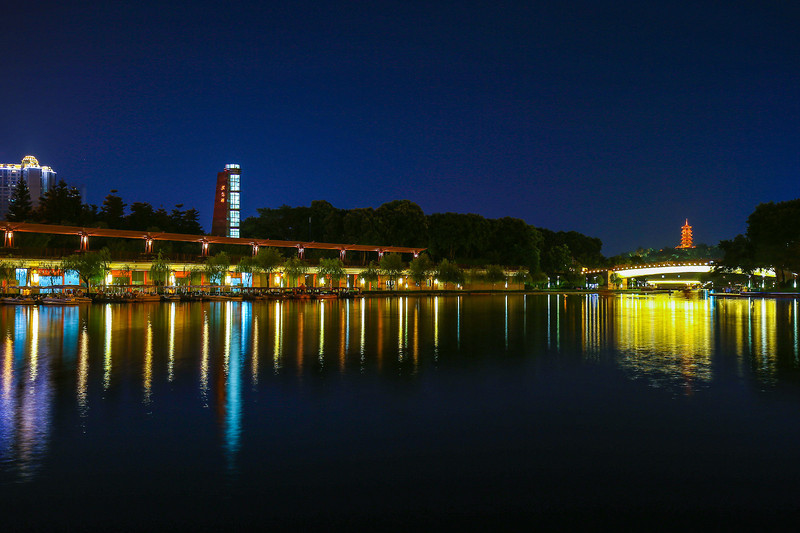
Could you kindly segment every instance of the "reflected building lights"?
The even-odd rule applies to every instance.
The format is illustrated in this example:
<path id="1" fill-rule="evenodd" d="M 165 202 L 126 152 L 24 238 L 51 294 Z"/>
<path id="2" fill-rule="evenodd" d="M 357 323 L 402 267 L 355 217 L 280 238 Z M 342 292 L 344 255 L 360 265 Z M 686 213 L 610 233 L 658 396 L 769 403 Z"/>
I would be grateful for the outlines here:
<path id="1" fill-rule="evenodd" d="M 434 354 L 435 360 L 438 360 L 439 350 L 439 297 L 435 295 L 434 300 Z"/>
<path id="2" fill-rule="evenodd" d="M 282 313 L 283 307 L 281 302 L 275 301 L 275 324 L 274 331 L 273 364 L 274 372 L 277 373 L 281 367 L 282 347 L 283 330 L 282 327 Z"/>
<path id="3" fill-rule="evenodd" d="M 320 369 L 322 369 L 324 362 L 324 351 L 325 329 L 325 301 L 320 299 L 319 304 L 319 344 L 318 353 L 320 365 Z"/>
<path id="4" fill-rule="evenodd" d="M 225 404 L 225 452 L 228 463 L 229 472 L 236 472 L 236 457 L 240 447 L 242 406 L 241 401 L 241 381 L 242 363 L 241 342 L 242 337 L 241 326 L 241 320 L 234 324 L 233 315 L 233 302 L 226 302 L 225 313 L 225 343 L 224 360 L 226 361 Z"/>
<path id="5" fill-rule="evenodd" d="M 403 309 L 403 298 L 398 298 L 398 361 L 403 361 Z"/>
<path id="6" fill-rule="evenodd" d="M 39 338 L 38 331 L 39 333 L 39 310 L 37 306 L 31 309 L 31 326 L 30 361 L 29 369 L 30 373 L 30 381 L 35 382 L 38 376 Z"/>
<path id="7" fill-rule="evenodd" d="M 360 309 L 360 351 L 361 371 L 364 372 L 364 365 L 366 356 L 365 343 L 365 334 L 366 330 L 365 323 L 365 315 L 366 307 L 364 301 L 359 301 Z"/>
<path id="8" fill-rule="evenodd" d="M 86 324 L 80 329 L 79 338 L 78 371 L 77 382 L 77 399 L 79 415 L 85 418 L 88 414 L 88 387 L 89 365 L 89 339 L 88 328 Z"/>
<path id="9" fill-rule="evenodd" d="M 104 350 L 104 374 L 103 385 L 104 391 L 108 389 L 110 385 L 112 366 L 112 350 L 111 346 L 112 340 L 112 308 L 111 304 L 106 304 L 104 307 L 105 319 L 105 327 L 104 331 L 105 335 Z"/>
<path id="10" fill-rule="evenodd" d="M 168 371 L 167 376 L 169 382 L 173 382 L 174 378 L 175 350 L 175 330 L 176 306 L 176 302 L 171 302 L 169 310 L 169 324 L 168 347 Z"/>
<path id="11" fill-rule="evenodd" d="M 258 386 L 259 357 L 259 322 L 258 315 L 255 315 L 253 322 L 253 343 L 252 348 L 251 371 L 251 379 L 253 386 Z"/>
<path id="12" fill-rule="evenodd" d="M 508 301 L 508 297 L 506 294 L 504 304 L 504 334 L 505 350 L 508 351 L 509 345 L 509 318 Z"/>
<path id="13" fill-rule="evenodd" d="M 10 331 L 6 336 L 4 344 L 3 365 L 2 393 L 0 396 L 0 457 L 9 459 L 12 455 L 15 441 L 17 401 L 13 392 L 15 388 L 14 383 L 14 343 Z"/>
<path id="14" fill-rule="evenodd" d="M 200 390 L 203 407 L 208 407 L 209 405 L 208 389 L 209 377 L 209 348 L 210 340 L 209 323 L 207 311 L 204 308 L 203 313 L 203 321 L 201 343 L 200 381 Z"/>
<path id="15" fill-rule="evenodd" d="M 457 347 L 460 351 L 461 343 L 461 310 L 462 296 L 458 295 L 457 298 Z"/>
<path id="16" fill-rule="evenodd" d="M 148 314 L 145 334 L 144 373 L 143 388 L 144 398 L 143 400 L 145 405 L 149 405 L 151 402 L 152 376 L 153 358 L 153 335 L 152 324 L 150 316 Z"/>

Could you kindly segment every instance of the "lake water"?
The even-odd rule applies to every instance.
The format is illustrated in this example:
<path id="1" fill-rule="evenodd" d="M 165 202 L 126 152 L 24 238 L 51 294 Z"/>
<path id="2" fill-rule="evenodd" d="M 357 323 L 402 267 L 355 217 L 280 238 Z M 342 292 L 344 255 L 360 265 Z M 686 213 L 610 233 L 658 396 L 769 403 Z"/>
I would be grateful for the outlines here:
<path id="1" fill-rule="evenodd" d="M 175 529 L 276 528 L 432 529 L 449 525 L 506 529 L 516 524 L 590 528 L 623 524 L 655 529 L 732 525 L 777 526 L 800 517 L 800 373 L 798 301 L 686 299 L 681 296 L 515 295 L 389 297 L 349 301 L 116 304 L 58 308 L 0 306 L 0 510 L 5 527 L 143 529 L 166 523 Z"/>

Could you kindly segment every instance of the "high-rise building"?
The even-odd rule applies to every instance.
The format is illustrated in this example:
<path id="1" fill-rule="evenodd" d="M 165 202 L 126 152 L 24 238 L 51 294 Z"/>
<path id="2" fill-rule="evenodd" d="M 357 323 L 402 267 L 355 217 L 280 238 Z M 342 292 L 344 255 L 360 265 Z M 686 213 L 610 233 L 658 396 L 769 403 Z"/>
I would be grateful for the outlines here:
<path id="1" fill-rule="evenodd" d="M 27 155 L 22 160 L 20 164 L 0 164 L 0 219 L 5 218 L 13 192 L 20 179 L 26 180 L 33 206 L 38 207 L 40 197 L 44 196 L 55 183 L 57 173 L 50 166 L 41 166 L 35 156 Z"/>
<path id="2" fill-rule="evenodd" d="M 211 234 L 216 236 L 239 237 L 240 219 L 240 182 L 241 170 L 239 164 L 227 164 L 224 171 L 218 173 L 213 215 Z"/>

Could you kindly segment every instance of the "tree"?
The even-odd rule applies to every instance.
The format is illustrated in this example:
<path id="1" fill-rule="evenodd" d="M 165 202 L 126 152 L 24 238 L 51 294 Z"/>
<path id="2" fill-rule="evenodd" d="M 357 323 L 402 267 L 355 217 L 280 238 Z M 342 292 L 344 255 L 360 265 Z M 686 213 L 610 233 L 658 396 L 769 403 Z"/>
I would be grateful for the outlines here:
<path id="1" fill-rule="evenodd" d="M 318 270 L 319 275 L 326 277 L 329 281 L 330 287 L 333 287 L 334 281 L 338 284 L 340 279 L 346 275 L 342 261 L 336 258 L 326 259 L 320 259 Z"/>
<path id="2" fill-rule="evenodd" d="M 12 281 L 16 279 L 16 273 L 17 265 L 13 263 L 5 261 L 0 261 L 0 282 L 2 282 L 4 296 L 6 293 L 8 282 Z"/>
<path id="3" fill-rule="evenodd" d="M 506 276 L 504 271 L 501 266 L 495 265 L 489 265 L 486 269 L 486 281 L 492 284 L 493 291 L 496 283 L 506 282 Z"/>
<path id="4" fill-rule="evenodd" d="M 400 254 L 395 254 L 387 253 L 380 259 L 379 268 L 380 274 L 385 276 L 394 281 L 402 274 L 404 267 Z"/>
<path id="5" fill-rule="evenodd" d="M 80 193 L 77 188 L 68 186 L 63 180 L 59 180 L 56 185 L 49 189 L 40 202 L 39 211 L 40 217 L 44 222 L 52 224 L 58 224 L 73 225 L 79 222 L 83 217 L 85 211 L 82 204 Z"/>
<path id="6" fill-rule="evenodd" d="M 361 276 L 364 281 L 370 284 L 370 291 L 371 289 L 371 284 L 377 282 L 379 278 L 380 272 L 378 265 L 374 261 L 370 261 L 366 268 L 362 273 Z"/>
<path id="7" fill-rule="evenodd" d="M 20 178 L 15 187 L 9 202 L 8 212 L 6 216 L 6 220 L 20 222 L 25 221 L 31 218 L 33 214 L 33 208 L 29 190 L 26 179 Z"/>
<path id="8" fill-rule="evenodd" d="M 518 284 L 525 285 L 532 282 L 532 278 L 530 272 L 526 269 L 520 269 L 514 273 L 513 277 L 513 281 Z"/>
<path id="9" fill-rule="evenodd" d="M 270 274 L 278 269 L 283 264 L 284 259 L 279 250 L 272 247 L 260 248 L 254 259 L 256 269 L 262 273 L 267 274 L 268 281 L 267 285 L 269 286 L 269 280 Z"/>
<path id="10" fill-rule="evenodd" d="M 444 283 L 445 289 L 447 288 L 447 284 L 450 283 L 456 284 L 464 282 L 464 274 L 460 267 L 457 264 L 449 262 L 447 259 L 443 259 L 439 264 L 436 271 L 436 275 L 438 280 Z"/>
<path id="11" fill-rule="evenodd" d="M 164 257 L 163 259 L 162 254 L 159 250 L 157 257 L 152 262 L 149 271 L 150 278 L 152 279 L 154 285 L 159 286 L 166 285 L 171 269 L 169 262 Z"/>
<path id="12" fill-rule="evenodd" d="M 123 201 L 122 198 L 116 195 L 117 191 L 118 190 L 112 189 L 109 195 L 106 196 L 100 210 L 100 216 L 110 229 L 122 229 L 125 225 L 125 209 L 126 205 Z"/>
<path id="13" fill-rule="evenodd" d="M 427 246 L 428 234 L 427 219 L 421 208 L 416 204 L 408 200 L 396 200 L 382 205 L 375 211 L 381 243 L 399 246 Z"/>
<path id="14" fill-rule="evenodd" d="M 87 294 L 91 289 L 91 281 L 102 282 L 110 263 L 110 255 L 107 248 L 94 252 L 85 252 L 71 255 L 62 259 L 61 264 L 61 268 L 65 271 L 74 271 L 85 284 L 87 288 Z"/>
<path id="15" fill-rule="evenodd" d="M 304 276 L 308 270 L 308 264 L 303 260 L 297 257 L 291 257 L 286 260 L 283 267 L 286 275 L 290 282 L 296 284 L 299 277 Z"/>
<path id="16" fill-rule="evenodd" d="M 225 276 L 228 272 L 230 267 L 230 257 L 223 251 L 207 258 L 203 266 L 203 270 L 209 283 L 213 285 L 222 285 Z"/>
<path id="17" fill-rule="evenodd" d="M 552 247 L 545 252 L 543 259 L 543 269 L 550 274 L 563 273 L 568 271 L 572 263 L 572 256 L 569 247 L 565 244 L 560 244 Z"/>
<path id="18" fill-rule="evenodd" d="M 412 260 L 409 266 L 409 273 L 411 277 L 421 288 L 435 269 L 435 265 L 427 254 L 421 254 Z"/>
<path id="19" fill-rule="evenodd" d="M 154 225 L 154 210 L 151 204 L 144 202 L 135 202 L 130 205 L 130 212 L 126 219 L 126 225 L 128 229 L 135 230 L 145 231 Z"/>
<path id="20" fill-rule="evenodd" d="M 612 273 L 609 277 L 609 283 L 613 284 L 617 289 L 622 282 L 623 282 L 623 278 L 616 273 Z"/>
<path id="21" fill-rule="evenodd" d="M 530 275 L 532 284 L 536 285 L 540 288 L 548 282 L 548 278 L 546 274 L 541 271 L 537 271 L 539 272 L 534 272 Z"/>

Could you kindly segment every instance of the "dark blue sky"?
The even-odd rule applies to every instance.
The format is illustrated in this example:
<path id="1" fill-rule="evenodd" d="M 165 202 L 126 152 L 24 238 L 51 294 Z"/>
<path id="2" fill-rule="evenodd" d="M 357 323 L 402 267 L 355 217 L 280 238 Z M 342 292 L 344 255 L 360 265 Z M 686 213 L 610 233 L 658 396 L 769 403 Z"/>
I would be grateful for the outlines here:
<path id="1" fill-rule="evenodd" d="M 395 199 L 410 199 L 427 212 L 476 212 L 488 217 L 513 216 L 552 230 L 576 230 L 602 239 L 606 256 L 642 246 L 677 246 L 685 217 L 694 225 L 695 240 L 712 244 L 745 230 L 746 218 L 758 202 L 789 200 L 800 195 L 800 11 L 790 2 L 621 2 L 404 2 L 93 2 L 76 6 L 31 2 L 3 12 L 0 160 L 13 163 L 29 153 L 52 166 L 66 182 L 87 186 L 89 202 L 100 204 L 110 189 L 118 189 L 126 201 L 148 201 L 154 205 L 198 207 L 209 229 L 216 173 L 228 162 L 243 165 L 243 217 L 255 214 L 255 208 L 306 204 L 322 198 L 341 208 L 373 206 Z"/>

